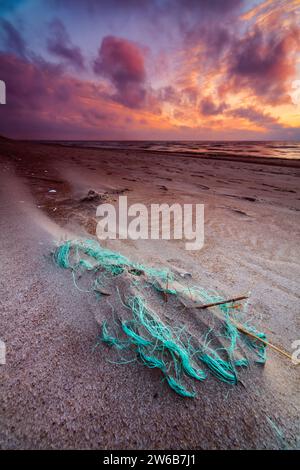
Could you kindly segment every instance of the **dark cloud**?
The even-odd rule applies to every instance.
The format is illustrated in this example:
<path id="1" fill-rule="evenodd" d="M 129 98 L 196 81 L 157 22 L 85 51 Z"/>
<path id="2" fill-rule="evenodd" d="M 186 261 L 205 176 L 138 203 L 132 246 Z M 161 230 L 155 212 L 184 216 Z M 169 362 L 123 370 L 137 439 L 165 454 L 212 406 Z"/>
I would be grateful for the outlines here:
<path id="1" fill-rule="evenodd" d="M 231 53 L 228 58 L 228 75 L 232 82 L 231 86 L 237 89 L 248 88 L 265 101 L 274 104 L 280 103 L 289 100 L 286 87 L 288 78 L 294 73 L 295 67 L 295 57 L 300 41 L 299 29 L 292 27 L 287 29 L 263 31 L 257 27 L 255 29 L 233 44 Z"/>
<path id="2" fill-rule="evenodd" d="M 18 31 L 13 25 L 13 24 L 8 21 L 4 19 L 0 19 L 0 28 L 2 29 L 2 33 L 0 35 L 5 51 L 12 52 L 21 56 L 25 57 L 26 53 L 26 42 Z"/>
<path id="3" fill-rule="evenodd" d="M 177 12 L 178 22 L 183 41 L 187 49 L 194 48 L 198 45 L 201 46 L 196 54 L 199 65 L 199 72 L 204 73 L 222 66 L 224 58 L 232 46 L 239 24 L 240 13 L 244 2 L 240 0 L 216 1 L 199 1 L 189 0 L 186 2 L 178 2 Z"/>
<path id="4" fill-rule="evenodd" d="M 198 88 L 194 86 L 190 86 L 182 90 L 182 92 L 185 98 L 190 105 L 194 105 L 194 107 L 197 103 L 199 92 Z"/>
<path id="5" fill-rule="evenodd" d="M 157 96 L 158 94 L 158 99 L 163 102 L 167 102 L 172 103 L 178 105 L 181 103 L 181 97 L 177 90 L 172 86 L 168 85 L 170 86 L 163 87 L 158 91 Z"/>
<path id="6" fill-rule="evenodd" d="M 180 10 L 183 14 L 191 12 L 194 16 L 196 15 L 198 19 L 202 17 L 207 18 L 209 16 L 213 17 L 214 16 L 220 17 L 221 14 L 224 18 L 224 15 L 230 14 L 238 9 L 240 9 L 244 2 L 243 0 L 174 0 L 176 1 L 170 0 L 167 3 L 168 8 L 172 6 Z"/>
<path id="7" fill-rule="evenodd" d="M 227 113 L 235 117 L 242 118 L 254 123 L 258 125 L 262 125 L 263 127 L 272 128 L 276 127 L 278 123 L 278 119 L 275 118 L 269 114 L 262 111 L 253 107 L 240 107 L 231 110 Z"/>
<path id="8" fill-rule="evenodd" d="M 181 29 L 182 34 L 187 42 L 193 42 L 201 40 L 202 43 L 207 42 L 207 46 L 211 45 L 213 49 L 222 48 L 226 44 L 230 36 L 230 32 L 233 28 L 234 23 L 238 20 L 238 16 L 244 3 L 244 0 L 225 0 L 221 1 L 217 0 L 178 0 L 170 3 L 169 7 L 173 7 L 171 13 L 173 20 L 177 21 Z"/>
<path id="9" fill-rule="evenodd" d="M 84 69 L 84 60 L 83 56 L 79 47 L 73 45 L 64 25 L 60 20 L 57 19 L 52 22 L 50 26 L 51 32 L 51 36 L 48 40 L 47 45 L 48 51 L 72 65 L 78 69 Z"/>
<path id="10" fill-rule="evenodd" d="M 146 92 L 145 81 L 146 77 L 143 54 L 140 48 L 134 43 L 125 39 L 119 38 L 112 36 L 108 36 L 103 39 L 96 59 L 94 63 L 94 73 L 104 76 L 111 80 L 116 89 L 116 94 L 114 98 L 121 103 L 132 108 L 139 108 L 145 103 L 146 97 Z"/>
<path id="11" fill-rule="evenodd" d="M 230 114 L 235 117 L 239 117 L 247 119 L 253 122 L 260 122 L 268 120 L 270 122 L 277 122 L 277 120 L 269 115 L 253 107 L 241 107 L 230 110 Z"/>
<path id="12" fill-rule="evenodd" d="M 216 105 L 211 98 L 207 97 L 203 99 L 202 99 L 200 103 L 200 111 L 202 115 L 209 116 L 221 114 L 227 107 L 226 104 L 224 104 Z"/>
<path id="13" fill-rule="evenodd" d="M 204 15 L 214 15 L 225 14 L 240 7 L 245 2 L 242 0 L 170 0 L 158 1 L 156 2 L 152 0 L 50 0 L 50 2 L 57 7 L 62 7 L 88 10 L 92 13 L 99 10 L 104 11 L 108 10 L 117 12 L 119 11 L 131 13 L 133 11 L 148 11 L 153 10 L 160 14 L 167 13 L 176 17 L 179 11 L 189 13 L 191 10 L 199 16 Z"/>
<path id="14" fill-rule="evenodd" d="M 260 109 L 259 109 L 252 106 L 248 107 L 241 107 L 229 110 L 225 113 L 234 117 L 241 118 L 255 124 L 263 129 L 263 133 L 266 134 L 267 133 L 268 138 L 272 140 L 299 140 L 300 136 L 300 128 L 295 128 L 289 127 L 279 122 L 281 121 Z"/>
<path id="15" fill-rule="evenodd" d="M 106 18 L 111 15 L 116 17 L 121 14 L 124 20 L 131 18 L 134 15 L 139 15 L 141 14 L 147 16 L 147 18 L 152 17 L 152 15 L 161 11 L 161 6 L 152 0 L 48 0 L 49 4 L 57 10 L 64 11 L 71 11 L 76 15 L 86 15 L 91 16 L 97 14 L 101 14 L 102 19 Z"/>
<path id="16" fill-rule="evenodd" d="M 1 78 L 5 81 L 7 90 L 7 99 L 6 112 L 14 111 L 19 112 L 23 109 L 39 110 L 47 107 L 50 100 L 59 101 L 63 94 L 61 88 L 54 85 L 58 83 L 62 73 L 61 67 L 49 64 L 40 59 L 35 63 L 11 54 L 0 54 L 1 68 Z"/>
<path id="17" fill-rule="evenodd" d="M 197 102 L 199 92 L 197 88 L 193 86 L 187 87 L 179 90 L 172 86 L 170 85 L 158 89 L 155 93 L 156 98 L 160 103 L 165 102 L 180 107 L 184 106 L 189 105 L 195 106 Z"/>
<path id="18" fill-rule="evenodd" d="M 55 65 L 38 58 L 31 59 L 21 58 L 11 54 L 4 54 L 0 53 L 1 77 L 6 83 L 7 102 L 5 106 L 0 106 L 0 134 L 18 138 L 68 138 L 72 139 L 80 137 L 90 139 L 112 138 L 117 137 L 122 139 L 122 122 L 123 116 L 128 114 L 116 108 L 116 104 L 109 99 L 105 93 L 105 89 L 101 85 L 85 80 L 81 80 L 68 75 L 61 65 Z"/>

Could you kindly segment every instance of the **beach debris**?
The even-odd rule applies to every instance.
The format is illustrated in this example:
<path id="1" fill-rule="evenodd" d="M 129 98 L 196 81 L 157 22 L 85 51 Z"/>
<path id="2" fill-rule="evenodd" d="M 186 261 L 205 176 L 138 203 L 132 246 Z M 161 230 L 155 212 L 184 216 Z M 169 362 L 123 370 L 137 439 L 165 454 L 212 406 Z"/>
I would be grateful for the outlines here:
<path id="1" fill-rule="evenodd" d="M 243 295 L 231 298 L 226 300 L 222 300 L 215 302 L 202 305 L 197 305 L 196 308 L 203 309 L 204 309 L 220 305 L 228 304 L 229 303 L 233 303 L 237 301 L 242 300 L 249 298 L 249 295 L 247 294 L 245 295 Z"/>
<path id="2" fill-rule="evenodd" d="M 234 323 L 239 331 L 263 343 L 267 346 L 271 348 L 279 353 L 283 355 L 292 361 L 293 360 L 292 355 L 287 352 L 284 350 L 267 341 L 263 338 L 256 335 L 252 332 L 248 330 L 247 330 L 241 325 L 235 322 Z"/>
<path id="3" fill-rule="evenodd" d="M 178 274 L 183 278 L 192 277 L 192 274 L 188 272 L 184 271 L 186 272 L 182 272 Z"/>
<path id="4" fill-rule="evenodd" d="M 103 198 L 104 195 L 97 192 L 97 191 L 90 189 L 87 194 L 87 195 L 81 198 L 81 202 L 88 202 L 97 200 L 97 201 L 102 198 Z"/>
<path id="5" fill-rule="evenodd" d="M 109 191 L 101 192 L 96 191 L 92 189 L 89 190 L 87 194 L 80 199 L 80 202 L 93 202 L 98 203 L 107 201 L 111 199 L 113 195 L 117 195 L 122 194 L 130 190 L 126 188 L 124 189 L 113 189 Z"/>
<path id="6" fill-rule="evenodd" d="M 150 369 L 160 369 L 166 383 L 180 396 L 192 398 L 197 394 L 190 384 L 190 379 L 203 382 L 209 372 L 218 379 L 228 384 L 239 384 L 239 369 L 247 367 L 253 362 L 264 364 L 266 360 L 266 349 L 269 344 L 264 333 L 257 330 L 248 323 L 247 304 L 248 295 L 241 295 L 224 300 L 213 292 L 198 286 L 189 284 L 190 278 L 183 278 L 177 273 L 167 268 L 157 268 L 134 262 L 121 254 L 103 247 L 94 240 L 83 239 L 66 241 L 57 247 L 53 255 L 57 266 L 71 270 L 75 286 L 82 292 L 95 292 L 102 302 L 106 302 L 109 314 L 103 309 L 97 313 L 97 321 L 101 324 L 100 342 L 114 348 L 119 357 L 118 363 L 126 364 L 136 361 Z M 80 288 L 77 283 L 85 280 L 89 286 L 88 290 Z M 186 309 L 181 308 L 182 303 Z"/>
<path id="7" fill-rule="evenodd" d="M 181 278 L 190 278 L 192 277 L 192 273 L 189 272 L 172 264 L 170 264 L 171 267 L 174 272 L 178 274 Z"/>

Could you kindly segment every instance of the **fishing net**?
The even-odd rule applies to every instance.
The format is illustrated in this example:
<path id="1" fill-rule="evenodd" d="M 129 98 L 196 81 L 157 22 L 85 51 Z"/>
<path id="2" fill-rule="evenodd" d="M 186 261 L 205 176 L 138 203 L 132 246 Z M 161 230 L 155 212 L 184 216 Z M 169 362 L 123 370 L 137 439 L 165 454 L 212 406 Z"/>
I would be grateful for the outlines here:
<path id="1" fill-rule="evenodd" d="M 109 314 L 97 316 L 100 326 L 100 341 L 115 349 L 118 358 L 115 362 L 127 364 L 136 360 L 150 369 L 158 369 L 169 386 L 178 394 L 185 397 L 194 397 L 196 393 L 191 384 L 191 379 L 203 381 L 209 372 L 220 380 L 229 384 L 237 384 L 239 380 L 239 368 L 250 366 L 251 362 L 265 363 L 266 359 L 266 345 L 258 339 L 266 340 L 265 334 L 256 330 L 249 322 L 247 315 L 247 302 L 238 304 L 229 302 L 199 310 L 199 306 L 206 304 L 213 304 L 223 299 L 214 292 L 194 285 L 192 280 L 169 268 L 156 268 L 133 262 L 121 254 L 102 247 L 96 240 L 72 240 L 59 245 L 53 255 L 58 266 L 71 270 L 75 287 L 84 292 L 94 292 L 100 300 L 109 306 Z"/>

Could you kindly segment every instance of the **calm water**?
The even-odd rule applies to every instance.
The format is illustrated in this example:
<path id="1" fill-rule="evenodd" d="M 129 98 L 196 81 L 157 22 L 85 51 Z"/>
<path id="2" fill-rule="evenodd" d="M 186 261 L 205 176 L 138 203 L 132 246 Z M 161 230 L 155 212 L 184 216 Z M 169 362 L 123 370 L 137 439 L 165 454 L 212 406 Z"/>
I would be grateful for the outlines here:
<path id="1" fill-rule="evenodd" d="M 300 142 L 284 142 L 280 141 L 254 142 L 238 141 L 232 142 L 226 141 L 204 141 L 113 141 L 60 141 L 59 143 L 69 146 L 75 145 L 85 147 L 109 148 L 118 149 L 127 149 L 170 152 L 183 153 L 203 154 L 211 156 L 224 155 L 241 156 L 264 157 L 293 159 L 300 159 Z"/>

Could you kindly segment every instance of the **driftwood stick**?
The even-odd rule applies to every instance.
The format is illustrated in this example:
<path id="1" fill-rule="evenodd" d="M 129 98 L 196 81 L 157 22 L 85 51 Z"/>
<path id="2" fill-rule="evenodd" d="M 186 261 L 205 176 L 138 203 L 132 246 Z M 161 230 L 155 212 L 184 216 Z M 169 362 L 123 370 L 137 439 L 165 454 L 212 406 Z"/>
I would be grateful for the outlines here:
<path id="1" fill-rule="evenodd" d="M 195 308 L 203 309 L 225 304 L 249 298 L 249 295 L 242 295 L 230 299 L 219 301 L 207 304 L 201 305 L 196 305 Z"/>
<path id="2" fill-rule="evenodd" d="M 259 337 L 253 333 L 248 331 L 241 325 L 235 322 L 231 319 L 232 323 L 236 326 L 239 331 L 259 341 L 285 356 L 291 360 L 292 360 L 292 356 L 288 353 L 280 348 L 265 340 Z"/>
<path id="3" fill-rule="evenodd" d="M 291 360 L 293 359 L 291 355 L 287 352 L 271 343 L 263 339 L 251 332 L 250 332 L 246 329 L 240 324 L 236 322 L 231 318 L 231 322 L 236 326 L 239 331 L 260 342 L 271 348 Z M 203 309 L 232 302 L 249 298 L 249 295 L 240 295 L 242 296 L 235 297 L 230 299 L 212 303 L 198 306 L 194 306 L 199 309 Z"/>

